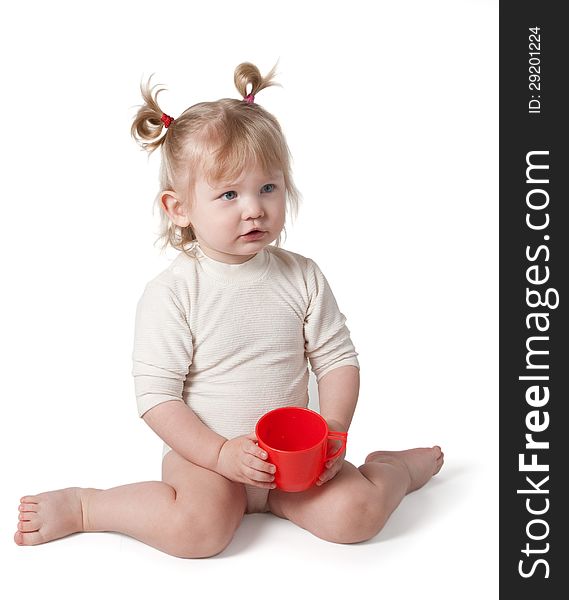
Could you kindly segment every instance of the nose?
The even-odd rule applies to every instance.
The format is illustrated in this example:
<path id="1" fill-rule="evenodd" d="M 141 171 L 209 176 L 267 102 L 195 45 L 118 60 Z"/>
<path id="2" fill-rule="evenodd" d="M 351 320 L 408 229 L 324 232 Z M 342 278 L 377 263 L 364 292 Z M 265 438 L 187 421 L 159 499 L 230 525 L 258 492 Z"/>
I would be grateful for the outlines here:
<path id="1" fill-rule="evenodd" d="M 253 196 L 248 196 L 244 198 L 243 212 L 242 210 L 243 220 L 254 219 L 260 218 L 264 216 L 264 212 L 261 200 L 257 197 Z"/>

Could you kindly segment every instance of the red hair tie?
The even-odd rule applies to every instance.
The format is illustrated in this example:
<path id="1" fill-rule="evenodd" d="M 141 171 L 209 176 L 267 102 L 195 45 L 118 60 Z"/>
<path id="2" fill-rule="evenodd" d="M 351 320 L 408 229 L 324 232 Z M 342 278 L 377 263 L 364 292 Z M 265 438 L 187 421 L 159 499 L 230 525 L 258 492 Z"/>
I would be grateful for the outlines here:
<path id="1" fill-rule="evenodd" d="M 254 95 L 252 94 L 248 94 L 244 99 L 244 101 L 250 104 L 254 103 Z"/>
<path id="2" fill-rule="evenodd" d="M 161 117 L 161 120 L 164 124 L 167 129 L 170 125 L 174 120 L 175 119 L 165 113 L 163 113 Z"/>

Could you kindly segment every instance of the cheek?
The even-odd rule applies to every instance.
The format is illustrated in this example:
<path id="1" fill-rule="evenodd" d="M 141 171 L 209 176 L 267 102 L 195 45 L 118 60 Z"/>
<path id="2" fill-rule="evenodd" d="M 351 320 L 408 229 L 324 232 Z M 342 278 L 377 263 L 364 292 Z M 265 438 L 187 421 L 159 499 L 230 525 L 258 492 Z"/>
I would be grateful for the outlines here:
<path id="1" fill-rule="evenodd" d="M 286 203 L 284 198 L 282 198 L 278 206 L 278 208 L 276 212 L 281 219 L 284 220 L 286 212 Z"/>
<path id="2" fill-rule="evenodd" d="M 227 210 L 225 206 L 216 206 L 218 207 L 213 207 L 209 210 L 203 210 L 200 216 L 203 223 L 208 224 L 217 224 L 220 226 L 230 222 L 232 218 L 231 211 Z"/>

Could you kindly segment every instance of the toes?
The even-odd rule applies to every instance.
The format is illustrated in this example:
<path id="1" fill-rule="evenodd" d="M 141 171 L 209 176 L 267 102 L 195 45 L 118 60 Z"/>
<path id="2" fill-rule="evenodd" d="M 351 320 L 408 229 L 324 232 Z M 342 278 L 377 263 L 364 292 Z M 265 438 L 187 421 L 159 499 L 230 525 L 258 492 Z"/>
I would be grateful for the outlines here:
<path id="1" fill-rule="evenodd" d="M 444 463 L 444 453 L 441 452 L 440 456 L 436 459 L 435 468 L 434 474 L 437 474 L 441 469 Z"/>
<path id="2" fill-rule="evenodd" d="M 37 514 L 39 500 L 38 496 L 32 495 L 27 495 L 20 499 L 18 529 L 14 535 L 14 540 L 16 544 L 21 546 L 32 545 L 43 543 L 42 534 L 39 533 L 40 524 Z"/>
<path id="3" fill-rule="evenodd" d="M 29 495 L 30 496 L 25 496 L 20 499 L 20 503 L 32 503 L 36 504 L 40 501 L 39 500 L 37 496 Z"/>
<path id="4" fill-rule="evenodd" d="M 33 532 L 39 530 L 39 521 L 36 519 L 32 520 L 23 520 L 19 521 L 18 526 L 18 530 L 25 533 Z"/>
<path id="5" fill-rule="evenodd" d="M 42 535 L 38 532 L 24 533 L 17 531 L 14 536 L 15 543 L 21 546 L 34 545 L 43 543 Z"/>
<path id="6" fill-rule="evenodd" d="M 373 461 L 374 459 L 379 453 L 378 451 L 374 451 L 367 455 L 367 456 L 365 459 L 365 463 L 367 463 Z"/>

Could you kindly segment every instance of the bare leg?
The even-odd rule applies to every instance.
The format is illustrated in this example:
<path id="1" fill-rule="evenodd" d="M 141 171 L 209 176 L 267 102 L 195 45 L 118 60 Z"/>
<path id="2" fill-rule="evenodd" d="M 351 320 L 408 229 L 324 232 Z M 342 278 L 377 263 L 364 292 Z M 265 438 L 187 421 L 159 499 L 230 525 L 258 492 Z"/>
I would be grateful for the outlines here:
<path id="1" fill-rule="evenodd" d="M 315 486 L 303 492 L 289 493 L 274 488 L 269 494 L 269 506 L 272 513 L 280 517 L 288 519 L 323 539 L 338 543 L 354 543 L 373 538 L 383 527 L 387 520 L 406 494 L 424 485 L 442 467 L 443 455 L 439 446 L 431 448 L 422 448 L 400 451 L 380 451 L 371 453 L 364 464 L 357 468 L 347 460 L 336 477 L 321 486 Z"/>
<path id="2" fill-rule="evenodd" d="M 358 467 L 359 471 L 372 483 L 377 487 L 381 494 L 386 519 L 399 504 L 405 495 L 420 488 L 434 475 L 440 471 L 444 461 L 444 455 L 439 445 L 431 448 L 418 448 L 400 451 L 376 451 L 368 455 L 364 464 Z"/>
<path id="3" fill-rule="evenodd" d="M 153 481 L 129 484 L 105 490 L 90 488 L 69 488 L 22 497 L 20 508 L 20 521 L 14 539 L 18 545 L 32 545 L 44 543 L 77 532 L 112 531 L 123 533 L 170 554 L 183 557 L 210 556 L 221 551 L 230 541 L 245 511 L 246 497 L 243 487 L 213 472 L 193 464 L 172 451 L 163 458 L 163 482 Z"/>

